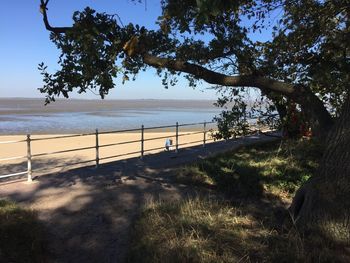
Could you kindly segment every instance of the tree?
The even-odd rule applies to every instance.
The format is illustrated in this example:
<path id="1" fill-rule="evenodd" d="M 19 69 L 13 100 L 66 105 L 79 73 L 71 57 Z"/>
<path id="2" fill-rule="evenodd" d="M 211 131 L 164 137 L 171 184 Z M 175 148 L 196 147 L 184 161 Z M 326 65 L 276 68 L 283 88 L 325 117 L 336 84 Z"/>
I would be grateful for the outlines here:
<path id="1" fill-rule="evenodd" d="M 70 92 L 76 89 L 80 92 L 84 92 L 88 89 L 98 89 L 102 98 L 114 87 L 113 78 L 120 76 L 126 81 L 148 67 L 155 67 L 163 78 L 164 85 L 172 84 L 177 75 L 184 74 L 192 87 L 202 80 L 229 92 L 229 96 L 222 100 L 223 104 L 231 99 L 236 100 L 246 89 L 255 88 L 260 90 L 263 97 L 270 100 L 282 116 L 285 112 L 287 105 L 293 102 L 306 117 L 316 135 L 323 137 L 331 130 L 327 144 L 327 150 L 318 176 L 311 179 L 297 194 L 291 207 L 292 214 L 302 228 L 308 229 L 319 228 L 328 235 L 335 233 L 331 226 L 335 226 L 339 231 L 338 240 L 349 240 L 349 217 L 350 203 L 344 199 L 349 198 L 350 177 L 348 164 L 338 160 L 347 160 L 349 155 L 349 137 L 346 132 L 350 129 L 349 83 L 350 61 L 349 48 L 349 0 L 295 0 L 291 1 L 275 0 L 252 1 L 246 0 L 233 1 L 215 0 L 161 0 L 163 13 L 159 20 L 159 30 L 148 30 L 141 26 L 130 24 L 126 26 L 121 25 L 115 17 L 86 8 L 83 12 L 75 12 L 73 16 L 74 23 L 72 27 L 54 27 L 49 24 L 47 13 L 48 0 L 41 0 L 41 9 L 45 26 L 51 32 L 51 39 L 62 52 L 59 61 L 61 69 L 53 74 L 49 73 L 44 63 L 39 66 L 45 83 L 41 91 L 47 94 L 47 103 L 61 95 L 68 97 Z M 254 40 L 251 34 L 263 30 L 267 27 L 271 28 L 271 38 L 264 42 Z M 238 108 L 243 108 L 241 99 L 237 101 Z M 331 169 L 328 164 L 335 165 Z"/>
<path id="2" fill-rule="evenodd" d="M 349 244 L 350 238 L 350 165 L 349 157 L 350 150 L 350 138 L 349 134 L 350 130 L 350 98 L 349 94 L 346 100 L 340 117 L 330 132 L 327 140 L 325 152 L 320 165 L 318 174 L 313 176 L 308 182 L 297 191 L 290 209 L 294 219 L 303 230 L 310 231 L 314 231 L 318 233 L 322 233 L 327 239 L 336 241 L 340 244 Z"/>

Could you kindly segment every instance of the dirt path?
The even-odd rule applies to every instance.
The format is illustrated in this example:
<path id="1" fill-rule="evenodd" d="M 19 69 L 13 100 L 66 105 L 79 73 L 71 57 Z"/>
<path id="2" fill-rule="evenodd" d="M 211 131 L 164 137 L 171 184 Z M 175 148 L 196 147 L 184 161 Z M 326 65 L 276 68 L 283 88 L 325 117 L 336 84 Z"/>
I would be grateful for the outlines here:
<path id="1" fill-rule="evenodd" d="M 39 177 L 36 182 L 29 184 L 21 182 L 0 185 L 0 197 L 14 200 L 25 206 L 37 210 L 40 218 L 48 228 L 49 238 L 50 262 L 123 262 L 128 247 L 130 226 L 145 204 L 150 200 L 174 200 L 195 194 L 193 189 L 172 182 L 173 170 L 180 165 L 221 152 L 236 148 L 243 144 L 251 144 L 262 141 L 269 141 L 275 138 L 263 136 L 252 136 L 233 141 L 212 143 L 205 147 L 199 146 L 181 150 L 179 153 L 167 152 L 144 157 L 144 159 L 135 158 L 104 165 L 97 169 L 93 167 L 87 167 Z"/>

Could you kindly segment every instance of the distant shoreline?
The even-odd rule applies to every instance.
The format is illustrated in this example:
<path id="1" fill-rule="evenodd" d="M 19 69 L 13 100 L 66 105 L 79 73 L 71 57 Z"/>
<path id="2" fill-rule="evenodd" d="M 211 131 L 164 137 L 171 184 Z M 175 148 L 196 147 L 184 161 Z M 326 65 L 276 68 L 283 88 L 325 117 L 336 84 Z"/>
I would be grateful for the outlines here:
<path id="1" fill-rule="evenodd" d="M 204 122 L 210 122 L 221 110 L 214 106 L 212 100 L 104 100 L 59 100 L 44 107 L 44 101 L 41 99 L 17 98 L 0 98 L 0 134 L 4 135 L 35 134 L 57 134 L 88 133 L 93 132 L 97 129 L 104 130 L 119 130 L 140 128 L 142 124 L 147 127 L 175 125 L 177 122 L 181 124 Z M 186 130 L 195 130 L 199 127 L 182 127 Z"/>
<path id="2" fill-rule="evenodd" d="M 105 101 L 185 101 L 189 102 L 193 101 L 198 102 L 204 101 L 202 102 L 214 102 L 217 100 L 213 99 L 150 99 L 152 98 L 144 99 L 111 99 L 107 98 L 103 99 L 99 98 L 93 99 L 70 98 L 67 99 L 63 98 L 57 98 L 56 101 Z M 0 97 L 0 101 L 3 100 L 40 100 L 44 102 L 46 98 L 42 97 L 43 98 L 35 97 L 31 98 L 27 97 Z"/>
<path id="3" fill-rule="evenodd" d="M 35 99 L 25 98 L 0 98 L 0 115 L 17 114 L 15 113 L 21 114 L 25 113 L 28 114 L 42 112 L 40 113 L 69 112 L 75 112 L 100 111 L 113 110 L 113 111 L 122 110 L 155 109 L 155 108 L 162 109 L 167 109 L 171 108 L 178 109 L 206 109 L 210 108 L 215 109 L 216 107 L 212 104 L 216 101 L 210 100 L 158 100 L 152 99 L 136 100 L 100 100 L 64 99 L 60 99 L 45 106 L 44 103 L 44 99 L 34 98 Z"/>

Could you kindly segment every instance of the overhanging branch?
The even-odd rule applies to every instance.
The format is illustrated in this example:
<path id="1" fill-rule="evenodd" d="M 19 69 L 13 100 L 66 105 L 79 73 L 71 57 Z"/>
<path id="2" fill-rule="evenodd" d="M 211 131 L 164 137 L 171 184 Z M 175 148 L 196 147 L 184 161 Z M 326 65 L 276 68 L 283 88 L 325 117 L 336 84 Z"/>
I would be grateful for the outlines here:
<path id="1" fill-rule="evenodd" d="M 262 90 L 268 90 L 277 92 L 282 95 L 291 96 L 296 92 L 295 86 L 291 84 L 271 79 L 264 77 L 253 75 L 234 76 L 230 76 L 213 71 L 207 69 L 199 65 L 194 64 L 179 60 L 170 59 L 166 58 L 161 58 L 144 52 L 143 57 L 143 61 L 147 64 L 154 67 L 159 68 L 165 68 L 186 73 L 190 74 L 198 78 L 202 79 L 211 84 L 224 85 L 222 86 L 245 87 L 254 87 L 258 88 Z"/>
<path id="2" fill-rule="evenodd" d="M 57 34 L 64 33 L 65 33 L 71 29 L 71 27 L 52 27 L 49 22 L 48 20 L 47 11 L 48 10 L 47 6 L 49 2 L 49 0 L 40 0 L 41 2 L 40 7 L 40 11 L 43 15 L 43 19 L 45 27 L 47 30 Z"/>

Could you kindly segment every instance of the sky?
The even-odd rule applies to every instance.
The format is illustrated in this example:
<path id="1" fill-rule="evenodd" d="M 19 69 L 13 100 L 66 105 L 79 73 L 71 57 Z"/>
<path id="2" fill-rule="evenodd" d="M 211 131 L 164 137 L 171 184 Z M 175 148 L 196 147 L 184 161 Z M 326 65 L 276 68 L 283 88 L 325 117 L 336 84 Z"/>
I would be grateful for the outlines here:
<path id="1" fill-rule="evenodd" d="M 39 9 L 40 0 L 1 0 L 0 13 L 0 97 L 17 97 L 40 98 L 45 96 L 37 90 L 42 86 L 42 78 L 37 68 L 39 63 L 44 62 L 49 66 L 48 70 L 52 72 L 58 69 L 57 61 L 59 53 L 56 47 L 49 39 L 49 33 L 44 27 Z M 124 24 L 131 22 L 146 26 L 148 28 L 156 28 L 155 22 L 161 11 L 159 0 L 146 0 L 147 4 L 134 3 L 128 0 L 50 0 L 48 14 L 51 26 L 70 26 L 72 21 L 71 17 L 74 11 L 81 10 L 88 6 L 98 11 L 113 14 L 118 14 Z M 190 88 L 185 79 L 180 79 L 176 86 L 166 89 L 161 85 L 161 80 L 156 74 L 155 70 L 151 69 L 138 75 L 137 80 L 128 82 L 124 85 L 119 85 L 109 93 L 106 99 L 213 99 L 217 97 L 215 91 L 206 89 L 210 86 L 204 83 L 195 89 Z M 73 95 L 72 98 L 93 99 L 98 99 L 99 97 L 91 93 L 80 95 Z"/>

